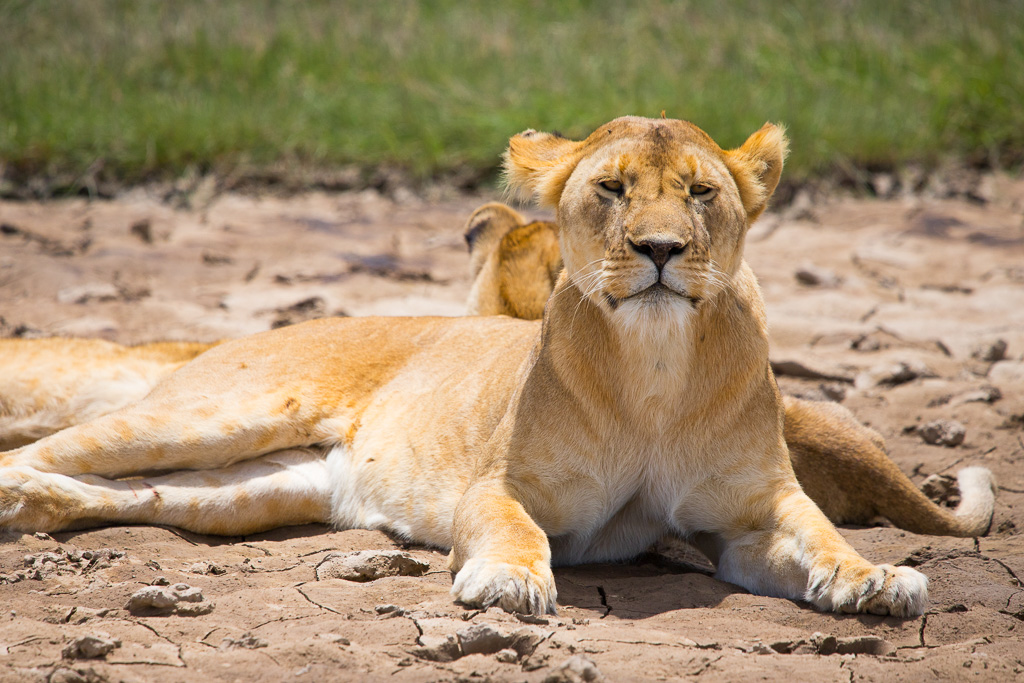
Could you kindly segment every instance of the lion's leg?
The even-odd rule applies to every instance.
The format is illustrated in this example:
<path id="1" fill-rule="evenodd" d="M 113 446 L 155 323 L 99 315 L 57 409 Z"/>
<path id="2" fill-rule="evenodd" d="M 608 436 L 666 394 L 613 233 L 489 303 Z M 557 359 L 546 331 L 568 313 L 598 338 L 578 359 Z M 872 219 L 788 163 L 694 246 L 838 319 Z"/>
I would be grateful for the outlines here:
<path id="1" fill-rule="evenodd" d="M 822 610 L 913 616 L 922 614 L 927 601 L 927 578 L 911 568 L 870 564 L 846 542 L 816 505 L 794 484 L 772 492 L 767 492 L 762 501 L 737 519 L 737 510 L 721 509 L 708 511 L 712 518 L 719 514 L 733 519 L 732 525 L 717 529 L 717 577 L 740 585 L 757 594 L 805 600 Z"/>
<path id="2" fill-rule="evenodd" d="M 127 347 L 98 339 L 62 339 L 0 339 L 0 451 L 21 446 L 73 425 L 83 423 L 114 411 L 146 396 L 156 385 L 186 362 L 209 348 L 208 343 L 166 342 Z"/>
<path id="3" fill-rule="evenodd" d="M 154 406 L 147 402 L 136 404 L 84 424 L 74 426 L 17 449 L 0 454 L 0 468 L 28 467 L 38 471 L 70 475 L 95 474 L 111 478 L 125 477 L 153 471 L 188 469 L 215 469 L 283 448 L 307 445 L 300 440 L 289 437 L 292 430 L 286 430 L 269 418 L 262 420 L 260 412 L 250 415 L 239 412 L 237 405 L 224 405 L 222 410 L 211 414 L 202 406 L 188 405 L 188 397 L 182 397 L 180 405 Z"/>
<path id="4" fill-rule="evenodd" d="M 453 546 L 448 565 L 456 574 L 452 589 L 453 598 L 465 604 L 484 607 L 497 604 L 506 610 L 530 614 L 556 613 L 556 591 L 550 565 L 550 552 L 547 536 L 527 513 L 519 502 L 507 494 L 499 484 L 481 483 L 470 488 L 460 501 L 453 520 Z"/>
<path id="5" fill-rule="evenodd" d="M 199 533 L 223 535 L 243 535 L 286 525 L 328 521 L 330 517 L 330 488 L 323 453 L 313 449 L 295 449 L 275 453 L 228 467 L 213 470 L 176 472 L 158 477 L 118 481 L 91 475 L 74 477 L 38 471 L 27 467 L 16 467 L 0 470 L 0 527 L 23 531 L 54 531 L 92 526 L 107 523 L 134 523 L 170 525 Z"/>
<path id="6" fill-rule="evenodd" d="M 143 400 L 87 423 L 76 425 L 28 445 L 0 454 L 0 467 L 28 467 L 41 471 L 68 475 L 93 474 L 115 478 L 162 470 L 193 469 L 214 469 L 283 449 L 311 445 L 322 439 L 312 435 L 320 411 L 314 400 L 300 392 L 288 392 L 269 378 L 252 381 L 227 373 L 217 375 L 204 367 L 192 365 L 174 374 Z"/>

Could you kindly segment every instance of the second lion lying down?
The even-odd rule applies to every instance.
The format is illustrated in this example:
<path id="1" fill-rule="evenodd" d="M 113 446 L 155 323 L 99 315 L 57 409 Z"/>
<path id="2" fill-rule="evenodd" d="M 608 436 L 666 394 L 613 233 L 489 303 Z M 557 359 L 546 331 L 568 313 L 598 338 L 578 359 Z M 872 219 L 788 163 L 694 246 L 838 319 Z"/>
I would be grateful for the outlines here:
<path id="1" fill-rule="evenodd" d="M 188 349 L 153 349 L 181 367 L 162 377 L 146 398 L 0 455 L 0 527 L 48 531 L 111 522 L 168 524 L 206 533 L 241 534 L 293 523 L 329 520 L 343 527 L 382 528 L 450 551 L 456 600 L 535 614 L 554 610 L 557 598 L 550 564 L 628 559 L 668 532 L 692 539 L 715 561 L 718 576 L 760 594 L 807 600 L 821 609 L 915 616 L 927 601 L 926 578 L 911 568 L 873 565 L 854 552 L 796 481 L 783 433 L 783 406 L 769 367 L 763 306 L 756 282 L 742 256 L 743 237 L 777 185 L 787 144 L 780 129 L 767 124 L 737 150 L 723 151 L 702 131 L 684 121 L 625 118 L 606 124 L 580 143 L 530 130 L 512 139 L 507 159 L 511 184 L 558 210 L 563 268 L 541 323 L 503 318 L 318 320 L 217 345 L 188 360 Z M 38 382 L 14 378 L 0 396 L 4 410 L 31 405 Z M 43 369 L 53 355 L 33 342 L 9 342 L 5 360 L 37 354 Z M 157 470 L 162 476 L 117 480 Z"/>

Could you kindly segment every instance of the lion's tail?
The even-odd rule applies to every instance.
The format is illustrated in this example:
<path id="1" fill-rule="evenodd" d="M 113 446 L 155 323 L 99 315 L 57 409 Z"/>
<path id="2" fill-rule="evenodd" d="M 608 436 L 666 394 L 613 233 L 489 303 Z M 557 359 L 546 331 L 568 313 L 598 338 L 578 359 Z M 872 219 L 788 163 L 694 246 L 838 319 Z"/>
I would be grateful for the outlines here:
<path id="1" fill-rule="evenodd" d="M 883 440 L 879 434 L 860 423 L 848 410 L 836 404 L 811 402 L 786 396 L 786 438 L 797 477 L 807 493 L 835 523 L 869 524 L 874 517 L 885 517 L 895 526 L 919 534 L 971 537 L 986 534 L 991 524 L 995 501 L 993 476 L 985 467 L 968 467 L 958 471 L 957 480 L 961 501 L 954 510 L 937 504 L 915 485 L 885 453 Z"/>

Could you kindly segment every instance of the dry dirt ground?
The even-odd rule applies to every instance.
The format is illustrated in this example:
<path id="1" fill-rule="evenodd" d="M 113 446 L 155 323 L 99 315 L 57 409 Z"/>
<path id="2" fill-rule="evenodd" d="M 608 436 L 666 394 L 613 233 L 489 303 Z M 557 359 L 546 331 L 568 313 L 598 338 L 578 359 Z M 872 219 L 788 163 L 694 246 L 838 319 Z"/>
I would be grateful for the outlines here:
<path id="1" fill-rule="evenodd" d="M 886 436 L 893 459 L 917 482 L 974 463 L 992 468 L 1000 487 L 991 534 L 975 540 L 919 536 L 887 526 L 842 529 L 852 544 L 873 561 L 911 564 L 930 577 L 931 606 L 917 620 L 821 614 L 797 602 L 759 597 L 712 578 L 697 552 L 667 541 L 633 563 L 557 569 L 559 616 L 525 621 L 493 609 L 482 613 L 452 604 L 444 554 L 420 547 L 403 548 L 382 533 L 308 526 L 241 538 L 205 537 L 166 528 L 135 526 L 48 535 L 5 535 L 0 546 L 0 681 L 495 680 L 814 680 L 1019 680 L 1024 670 L 1024 355 L 1024 181 L 987 177 L 983 201 L 900 198 L 887 201 L 807 196 L 753 227 L 746 254 L 763 282 L 781 387 L 787 391 L 841 401 Z M 461 228 L 470 211 L 488 197 L 383 197 L 374 192 L 270 198 L 198 193 L 170 202 L 141 189 L 113 201 L 0 202 L 0 335 L 84 335 L 130 343 L 158 339 L 215 340 L 321 315 L 459 314 L 469 285 Z M 399 548 L 430 565 L 425 575 L 383 578 L 366 583 L 317 577 L 317 566 L 332 552 Z M 125 609 L 129 596 L 147 585 L 185 583 L 202 591 L 204 608 L 196 615 L 138 616 Z M 937 419 L 959 421 L 967 431 L 956 447 L 926 444 L 918 427 Z M 65 646 L 86 635 L 121 643 L 99 659 L 63 657 Z"/>

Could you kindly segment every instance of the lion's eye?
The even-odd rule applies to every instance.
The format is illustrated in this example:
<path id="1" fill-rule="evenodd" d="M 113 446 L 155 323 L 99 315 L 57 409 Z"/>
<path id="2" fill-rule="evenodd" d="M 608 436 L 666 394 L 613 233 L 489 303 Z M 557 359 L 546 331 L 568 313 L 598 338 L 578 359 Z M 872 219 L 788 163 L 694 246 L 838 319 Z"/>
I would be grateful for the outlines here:
<path id="1" fill-rule="evenodd" d="M 710 199 L 714 196 L 716 191 L 714 187 L 702 184 L 695 184 L 690 187 L 690 195 L 694 198 L 702 201 L 706 201 Z"/>
<path id="2" fill-rule="evenodd" d="M 623 191 L 623 184 L 618 180 L 610 179 L 599 182 L 600 187 L 610 193 L 617 195 L 621 195 Z"/>

